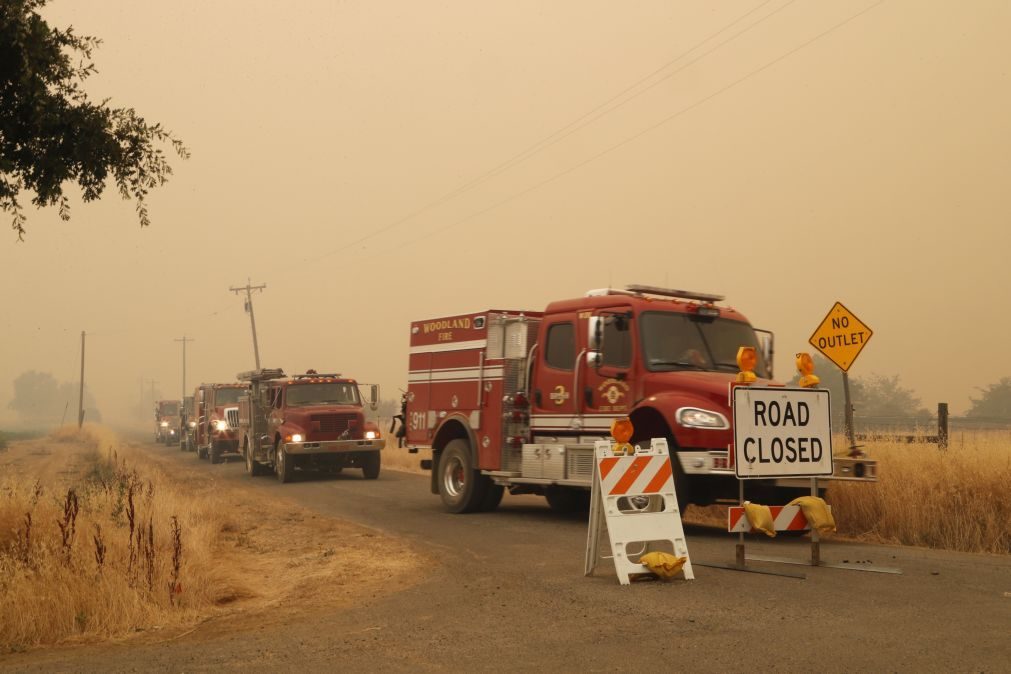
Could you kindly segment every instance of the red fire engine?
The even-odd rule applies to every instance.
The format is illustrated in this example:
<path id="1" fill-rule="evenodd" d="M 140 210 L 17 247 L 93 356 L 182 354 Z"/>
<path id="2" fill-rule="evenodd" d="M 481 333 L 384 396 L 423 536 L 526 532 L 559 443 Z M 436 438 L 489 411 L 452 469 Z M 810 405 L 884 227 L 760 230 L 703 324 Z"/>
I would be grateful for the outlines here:
<path id="1" fill-rule="evenodd" d="M 155 402 L 155 441 L 162 444 L 171 445 L 178 441 L 181 427 L 181 415 L 180 402 L 176 400 L 160 400 Z"/>
<path id="2" fill-rule="evenodd" d="M 193 430 L 194 443 L 198 458 L 209 458 L 211 464 L 220 463 L 225 457 L 242 455 L 240 451 L 238 431 L 238 402 L 240 397 L 248 391 L 248 385 L 237 383 L 225 384 L 201 384 L 194 392 L 194 403 L 197 413 Z"/>
<path id="3" fill-rule="evenodd" d="M 633 443 L 665 436 L 674 455 L 675 480 L 680 507 L 737 498 L 737 483 L 728 447 L 732 440 L 729 388 L 738 371 L 736 356 L 740 346 L 756 347 L 759 384 L 772 378 L 772 334 L 754 329 L 742 314 L 721 304 L 723 296 L 635 285 L 622 289 L 593 290 L 580 298 L 553 302 L 543 311 L 491 310 L 412 323 L 406 417 L 407 443 L 413 452 L 422 447 L 432 448 L 432 459 L 421 464 L 431 471 L 431 489 L 452 513 L 495 509 L 504 492 L 543 494 L 553 509 L 568 510 L 586 507 L 592 474 L 594 441 L 606 438 L 613 419 L 628 416 L 634 425 Z M 749 492 L 757 500 L 779 502 L 810 491 L 803 483 L 785 479 L 749 482 Z M 836 459 L 836 476 L 845 479 L 873 479 L 873 461 Z"/>
<path id="4" fill-rule="evenodd" d="M 380 473 L 381 451 L 386 445 L 377 425 L 365 420 L 358 382 L 337 374 L 319 374 L 314 371 L 288 378 L 281 369 L 262 369 L 237 375 L 240 380 L 249 382 L 249 391 L 239 399 L 238 425 L 249 474 L 256 475 L 270 468 L 282 483 L 290 481 L 296 470 L 322 469 L 337 473 L 345 467 L 361 467 L 365 479 L 377 479 Z M 372 385 L 370 405 L 374 411 L 378 404 L 378 386 Z"/>

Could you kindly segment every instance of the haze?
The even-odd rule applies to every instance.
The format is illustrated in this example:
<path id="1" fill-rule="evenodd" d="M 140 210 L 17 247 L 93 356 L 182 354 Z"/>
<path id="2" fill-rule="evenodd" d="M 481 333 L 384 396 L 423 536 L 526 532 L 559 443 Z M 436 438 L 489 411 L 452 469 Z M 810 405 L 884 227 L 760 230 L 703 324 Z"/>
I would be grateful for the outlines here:
<path id="1" fill-rule="evenodd" d="M 267 284 L 254 298 L 262 364 L 291 372 L 336 370 L 383 386 L 386 399 L 405 385 L 410 321 L 493 307 L 539 310 L 548 302 L 599 287 L 642 283 L 722 293 L 757 326 L 776 332 L 779 379 L 792 376 L 792 359 L 835 301 L 841 301 L 875 331 L 851 375 L 896 374 L 931 408 L 941 400 L 963 413 L 976 389 L 1011 374 L 1007 310 L 1011 155 L 1010 4 L 997 2 L 638 2 L 312 2 L 74 2 L 55 0 L 43 12 L 52 24 L 103 38 L 88 92 L 162 123 L 185 141 L 193 159 L 174 161 L 175 176 L 149 199 L 153 226 L 140 229 L 133 206 L 110 189 L 101 202 L 86 205 L 72 192 L 72 220 L 62 223 L 54 210 L 30 211 L 26 244 L 2 243 L 4 355 L 0 359 L 0 420 L 11 420 L 12 381 L 25 370 L 43 370 L 66 382 L 77 380 L 80 331 L 88 331 L 87 380 L 106 421 L 135 420 L 142 379 L 154 379 L 164 397 L 182 396 L 180 337 L 188 336 L 187 393 L 200 381 L 228 381 L 253 365 L 249 320 L 230 285 Z M 449 199 L 442 199 L 577 121 L 576 131 Z M 586 115 L 639 81 L 646 91 L 583 127 Z"/>

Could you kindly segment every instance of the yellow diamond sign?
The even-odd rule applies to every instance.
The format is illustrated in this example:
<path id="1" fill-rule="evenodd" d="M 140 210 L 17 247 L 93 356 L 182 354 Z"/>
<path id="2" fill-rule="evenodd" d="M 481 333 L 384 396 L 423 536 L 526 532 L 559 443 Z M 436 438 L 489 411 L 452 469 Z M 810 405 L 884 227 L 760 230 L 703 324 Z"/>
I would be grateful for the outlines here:
<path id="1" fill-rule="evenodd" d="M 837 302 L 809 339 L 809 343 L 844 371 L 848 371 L 873 333 L 871 329 L 863 323 L 841 303 Z"/>

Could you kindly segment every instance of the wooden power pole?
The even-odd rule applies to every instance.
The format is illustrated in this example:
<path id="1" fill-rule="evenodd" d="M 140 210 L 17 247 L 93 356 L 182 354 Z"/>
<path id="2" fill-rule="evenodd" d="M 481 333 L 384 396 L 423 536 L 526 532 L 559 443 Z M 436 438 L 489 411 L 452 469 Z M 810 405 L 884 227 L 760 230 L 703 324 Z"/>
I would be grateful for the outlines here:
<path id="1" fill-rule="evenodd" d="M 83 394 L 84 392 L 84 377 L 85 355 L 85 337 L 86 333 L 82 329 L 81 336 L 81 365 L 80 378 L 79 399 L 78 422 L 79 429 L 83 426 L 84 414 Z"/>
<path id="2" fill-rule="evenodd" d="M 260 357 L 259 359 L 257 336 L 251 291 L 256 290 L 261 291 L 265 289 L 267 285 L 263 284 L 256 286 L 252 286 L 249 279 L 247 277 L 247 284 L 243 287 L 230 287 L 230 291 L 236 293 L 245 292 L 246 296 L 245 305 L 245 309 L 250 316 L 253 342 L 255 365 L 255 369 L 260 370 Z"/>

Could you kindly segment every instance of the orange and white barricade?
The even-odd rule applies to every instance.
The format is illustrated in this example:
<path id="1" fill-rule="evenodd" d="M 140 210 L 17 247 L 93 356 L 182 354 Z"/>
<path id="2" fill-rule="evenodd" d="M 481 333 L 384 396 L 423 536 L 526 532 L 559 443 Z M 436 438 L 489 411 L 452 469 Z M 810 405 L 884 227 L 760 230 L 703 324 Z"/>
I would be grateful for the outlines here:
<path id="1" fill-rule="evenodd" d="M 585 562 L 585 575 L 591 576 L 599 559 L 599 536 L 602 526 L 606 524 L 610 542 L 611 556 L 621 585 L 630 584 L 630 574 L 649 574 L 650 570 L 636 560 L 650 550 L 650 544 L 669 542 L 675 556 L 686 558 L 683 568 L 684 579 L 694 579 L 676 496 L 671 461 L 666 438 L 653 438 L 649 448 L 635 447 L 633 454 L 615 453 L 615 445 L 607 441 L 595 442 L 595 464 L 591 490 L 591 503 Z"/>
<path id="2" fill-rule="evenodd" d="M 804 531 L 812 529 L 800 506 L 786 505 L 788 506 L 769 506 L 773 521 L 775 531 Z M 754 530 L 748 519 L 743 506 L 730 506 L 728 510 L 728 533 L 748 533 Z M 831 513 L 831 506 L 826 507 Z"/>

